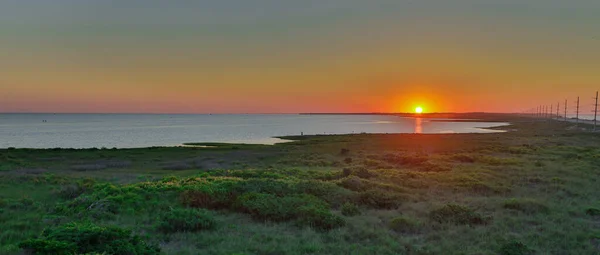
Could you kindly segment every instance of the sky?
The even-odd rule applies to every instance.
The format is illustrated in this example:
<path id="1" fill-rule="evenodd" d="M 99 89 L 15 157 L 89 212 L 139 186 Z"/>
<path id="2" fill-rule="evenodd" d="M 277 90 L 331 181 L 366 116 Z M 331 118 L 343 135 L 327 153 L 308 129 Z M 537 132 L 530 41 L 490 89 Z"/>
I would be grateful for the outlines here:
<path id="1" fill-rule="evenodd" d="M 589 107 L 600 82 L 600 0 L 305 0 L 301 1 L 281 0 L 172 0 L 2 0 L 0 4 L 0 112 L 205 113 L 382 112 L 408 112 L 421 105 L 426 112 L 518 112 L 543 104 L 548 105 L 582 97 L 582 107 Z"/>

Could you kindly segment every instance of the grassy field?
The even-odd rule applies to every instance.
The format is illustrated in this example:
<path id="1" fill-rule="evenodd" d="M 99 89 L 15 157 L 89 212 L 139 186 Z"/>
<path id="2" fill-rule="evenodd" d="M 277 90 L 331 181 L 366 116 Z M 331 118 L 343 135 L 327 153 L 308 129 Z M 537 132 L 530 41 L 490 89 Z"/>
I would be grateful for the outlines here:
<path id="1" fill-rule="evenodd" d="M 384 254 L 600 254 L 600 134 L 575 130 L 572 123 L 513 119 L 507 133 L 482 134 L 398 135 L 357 135 L 288 137 L 296 142 L 274 145 L 199 144 L 208 147 L 153 148 L 138 149 L 50 150 L 10 149 L 0 151 L 0 254 Z"/>

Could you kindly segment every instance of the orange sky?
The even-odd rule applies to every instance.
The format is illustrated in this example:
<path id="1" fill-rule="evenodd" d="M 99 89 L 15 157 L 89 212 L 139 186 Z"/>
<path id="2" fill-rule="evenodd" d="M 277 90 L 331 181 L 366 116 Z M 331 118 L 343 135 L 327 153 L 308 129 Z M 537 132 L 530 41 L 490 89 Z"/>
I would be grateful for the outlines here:
<path id="1" fill-rule="evenodd" d="M 585 107 L 592 103 L 590 99 L 600 87 L 600 44 L 597 26 L 600 22 L 600 4 L 593 1 L 522 1 L 510 0 L 499 2 L 460 0 L 454 1 L 330 0 L 324 1 L 308 0 L 302 4 L 273 1 L 233 1 L 229 3 L 146 3 L 136 0 L 130 6 L 61 0 L 52 3 L 36 0 L 31 2 L 6 4 L 0 12 L 0 112 L 145 112 L 168 113 L 283 113 L 306 112 L 410 112 L 419 104 L 428 112 L 476 111 L 513 112 L 582 96 Z"/>

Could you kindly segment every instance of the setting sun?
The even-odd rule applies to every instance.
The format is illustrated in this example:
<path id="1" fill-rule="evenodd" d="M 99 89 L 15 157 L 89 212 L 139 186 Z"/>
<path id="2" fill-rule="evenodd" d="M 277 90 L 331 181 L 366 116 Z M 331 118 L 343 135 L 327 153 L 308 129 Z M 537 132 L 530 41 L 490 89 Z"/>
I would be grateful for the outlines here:
<path id="1" fill-rule="evenodd" d="M 418 113 L 419 114 L 423 112 L 423 108 L 419 106 L 420 107 L 416 107 L 415 109 L 415 113 Z"/>

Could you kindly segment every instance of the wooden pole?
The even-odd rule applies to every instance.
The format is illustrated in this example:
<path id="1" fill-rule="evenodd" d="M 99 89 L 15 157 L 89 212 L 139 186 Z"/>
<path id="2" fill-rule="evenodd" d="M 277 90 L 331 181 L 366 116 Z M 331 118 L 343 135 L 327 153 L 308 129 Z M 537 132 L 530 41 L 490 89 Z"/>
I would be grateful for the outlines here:
<path id="1" fill-rule="evenodd" d="M 580 101 L 578 96 L 577 98 L 577 102 L 576 115 L 576 123 L 580 122 L 579 121 L 578 115 L 579 113 L 579 107 L 580 103 L 579 105 Z"/>
<path id="2" fill-rule="evenodd" d="M 594 129 L 593 129 L 595 132 L 596 128 L 597 118 L 598 102 L 598 90 L 596 93 L 595 102 L 594 119 Z"/>
<path id="3" fill-rule="evenodd" d="M 565 99 L 564 115 L 564 120 L 567 121 L 567 99 Z"/>

